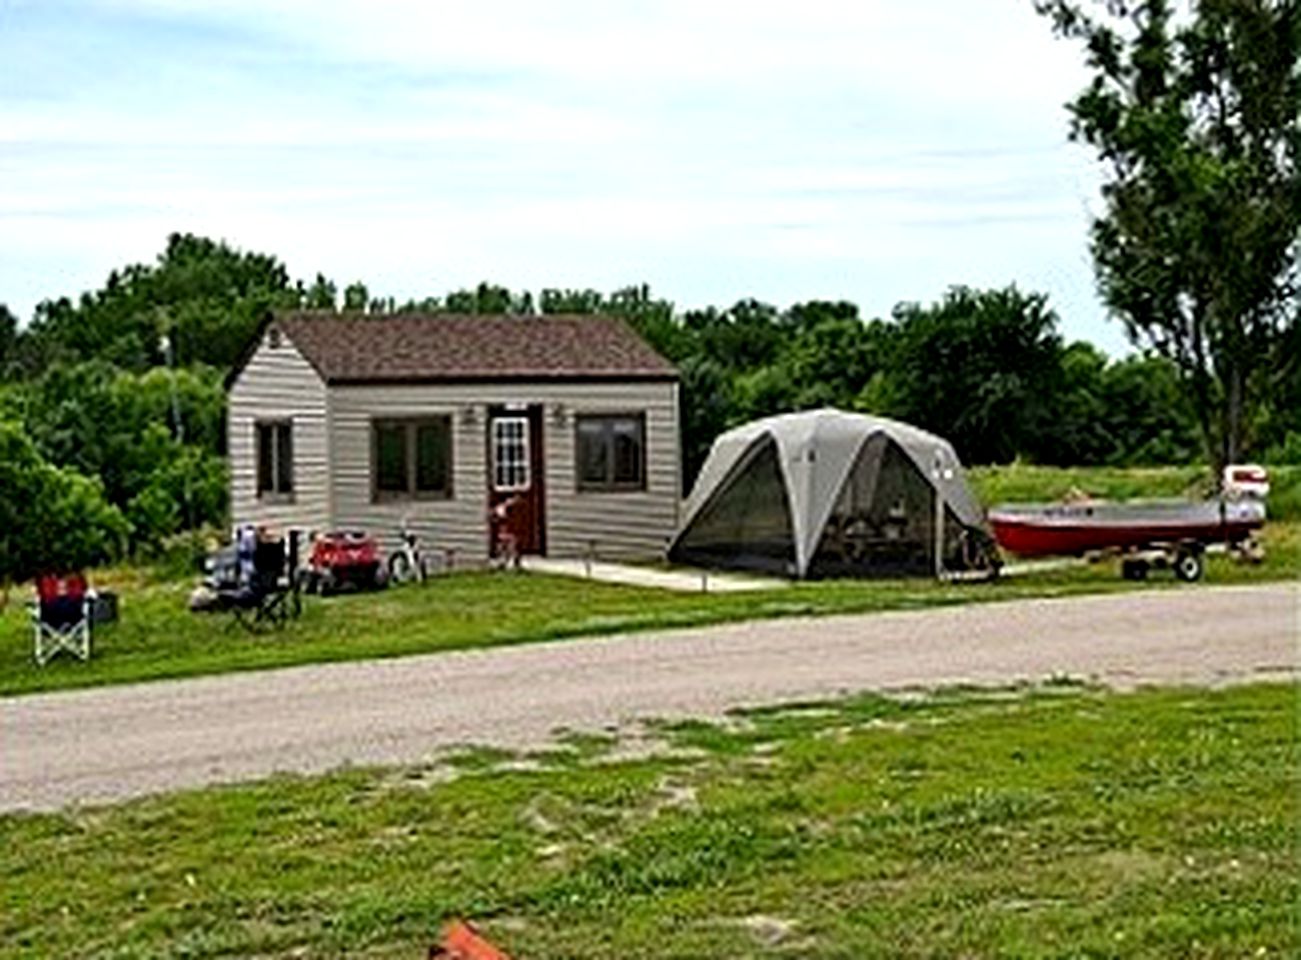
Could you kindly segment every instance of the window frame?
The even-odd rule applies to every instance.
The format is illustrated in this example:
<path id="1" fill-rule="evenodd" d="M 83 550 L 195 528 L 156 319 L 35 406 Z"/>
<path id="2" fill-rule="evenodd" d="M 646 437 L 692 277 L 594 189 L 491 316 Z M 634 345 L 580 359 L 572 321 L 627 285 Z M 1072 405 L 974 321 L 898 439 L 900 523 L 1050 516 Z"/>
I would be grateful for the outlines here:
<path id="1" fill-rule="evenodd" d="M 291 503 L 295 501 L 297 486 L 293 422 L 291 417 L 258 418 L 253 421 L 254 473 L 255 498 L 260 502 L 279 503 Z M 288 489 L 281 489 L 281 446 L 280 433 L 283 429 L 287 438 L 288 458 Z M 264 452 L 270 457 L 270 487 L 262 486 L 263 472 L 262 468 Z M 263 442 L 263 429 L 267 430 L 268 444 Z"/>
<path id="2" fill-rule="evenodd" d="M 530 418 L 524 414 L 507 414 L 494 416 L 491 421 L 490 435 L 491 481 L 493 493 L 517 493 L 531 490 L 533 481 L 531 429 Z M 520 426 L 519 438 L 510 438 L 510 446 L 519 448 L 520 460 L 511 462 L 510 466 L 519 468 L 522 472 L 522 479 L 518 482 L 509 484 L 499 482 L 499 474 L 502 464 L 498 457 L 504 445 L 498 434 L 499 427 L 506 425 Z"/>
<path id="3" fill-rule="evenodd" d="M 455 461 L 454 457 L 455 441 L 453 417 L 449 414 L 422 414 L 418 415 L 381 416 L 371 417 L 369 424 L 370 436 L 370 459 L 369 468 L 372 503 L 451 500 L 454 496 Z M 446 436 L 446 485 L 442 490 L 422 490 L 417 487 L 419 443 L 418 439 L 420 428 L 429 426 L 442 426 Z M 379 452 L 380 429 L 398 427 L 403 430 L 403 453 L 407 487 L 401 491 L 380 489 Z"/>
<path id="4" fill-rule="evenodd" d="M 648 466 L 647 419 L 645 411 L 585 411 L 574 415 L 574 471 L 576 492 L 584 494 L 628 493 L 643 492 L 648 489 Z M 635 481 L 620 481 L 614 479 L 615 464 L 614 433 L 613 424 L 617 421 L 631 421 L 635 423 L 639 457 L 639 479 Z M 585 480 L 582 473 L 582 450 L 583 444 L 582 427 L 585 422 L 603 422 L 602 441 L 606 445 L 607 463 L 607 479 L 602 482 Z"/>

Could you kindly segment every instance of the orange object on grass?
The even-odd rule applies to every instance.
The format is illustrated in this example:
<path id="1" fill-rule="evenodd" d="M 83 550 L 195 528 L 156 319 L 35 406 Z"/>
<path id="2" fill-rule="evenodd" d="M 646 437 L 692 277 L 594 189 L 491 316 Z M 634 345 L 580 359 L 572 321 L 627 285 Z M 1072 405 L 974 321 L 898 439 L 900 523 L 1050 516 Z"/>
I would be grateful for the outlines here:
<path id="1" fill-rule="evenodd" d="M 513 960 L 510 956 L 492 944 L 467 923 L 456 919 L 445 927 L 441 943 L 431 948 L 429 955 L 430 960 Z"/>

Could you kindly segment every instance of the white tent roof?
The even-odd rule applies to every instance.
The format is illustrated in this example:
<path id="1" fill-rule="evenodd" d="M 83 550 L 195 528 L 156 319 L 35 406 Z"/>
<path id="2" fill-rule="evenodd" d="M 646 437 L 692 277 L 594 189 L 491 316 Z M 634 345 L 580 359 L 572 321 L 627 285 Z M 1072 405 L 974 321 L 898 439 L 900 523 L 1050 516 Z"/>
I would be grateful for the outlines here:
<path id="1" fill-rule="evenodd" d="M 717 437 L 686 501 L 680 531 L 686 530 L 736 464 L 757 442 L 770 437 L 776 444 L 780 467 L 788 495 L 798 574 L 804 576 L 818 544 L 818 539 L 863 445 L 872 437 L 883 432 L 903 449 L 924 476 L 938 489 L 950 510 L 964 524 L 975 527 L 983 526 L 983 515 L 966 482 L 962 467 L 951 445 L 941 437 L 892 419 L 828 409 L 785 414 L 750 422 Z"/>

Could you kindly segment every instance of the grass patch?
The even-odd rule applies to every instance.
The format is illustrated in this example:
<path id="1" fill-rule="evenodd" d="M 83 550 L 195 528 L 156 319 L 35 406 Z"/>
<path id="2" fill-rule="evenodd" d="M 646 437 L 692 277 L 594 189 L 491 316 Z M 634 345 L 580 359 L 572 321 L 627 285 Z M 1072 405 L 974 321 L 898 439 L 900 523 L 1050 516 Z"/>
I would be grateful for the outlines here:
<path id="1" fill-rule="evenodd" d="M 487 751 L 441 779 L 422 769 L 345 771 L 319 778 L 288 777 L 60 814 L 0 817 L 0 957 L 419 957 L 445 917 L 468 914 L 520 958 L 763 956 L 1296 956 L 1299 880 L 1295 686 L 1261 685 L 1217 691 L 1151 690 L 1121 695 L 1063 682 L 1051 687 L 893 699 L 871 696 L 736 714 L 725 723 L 665 725 L 669 753 L 630 760 L 609 759 L 602 744 L 571 735 L 570 759 L 530 771 Z"/>
<path id="2" fill-rule="evenodd" d="M 868 612 L 1016 598 L 1136 589 L 1120 580 L 1113 564 L 1043 572 L 994 584 L 946 585 L 923 581 L 839 581 L 797 584 L 776 590 L 736 594 L 687 594 L 558 578 L 462 572 L 416 588 L 324 600 L 309 598 L 303 619 L 281 633 L 249 637 L 226 617 L 192 615 L 184 608 L 190 584 L 138 569 L 111 571 L 95 578 L 98 585 L 119 590 L 122 621 L 97 632 L 94 657 L 87 665 L 60 659 L 41 670 L 31 660 L 31 633 L 23 605 L 14 603 L 0 615 L 0 695 L 314 663 L 413 654 L 649 629 L 690 627 L 747 619 Z M 1107 498 L 1195 494 L 1210 481 L 1202 468 L 1050 468 L 1016 465 L 971 470 L 972 481 L 984 502 L 1057 499 L 1074 487 Z M 1257 568 L 1244 566 L 1212 556 L 1206 574 L 1209 583 L 1236 583 L 1295 578 L 1301 570 L 1301 467 L 1272 468 L 1271 513 L 1294 518 L 1269 524 L 1263 534 L 1268 560 Z M 1172 589 L 1167 574 L 1138 589 Z"/>
<path id="3" fill-rule="evenodd" d="M 42 669 L 31 660 L 31 634 L 25 609 L 14 603 L 0 618 L 0 695 L 256 669 L 485 647 L 587 635 L 691 626 L 782 616 L 843 614 L 1136 589 L 1120 579 L 1112 563 L 1034 574 L 991 584 L 942 584 L 929 581 L 834 581 L 797 584 L 769 591 L 723 594 L 691 594 L 529 574 L 469 572 L 438 578 L 422 586 L 327 599 L 308 598 L 301 620 L 278 632 L 250 636 L 228 617 L 187 612 L 188 582 L 156 582 L 136 571 L 119 572 L 96 582 L 120 591 L 121 622 L 97 630 L 93 658 L 85 664 L 60 657 Z M 1212 583 L 1256 582 L 1291 577 L 1301 568 L 1301 524 L 1272 524 L 1265 533 L 1269 559 L 1260 566 L 1243 566 L 1223 557 L 1210 557 L 1206 579 Z M 1139 589 L 1198 589 L 1174 584 L 1167 574 Z"/>

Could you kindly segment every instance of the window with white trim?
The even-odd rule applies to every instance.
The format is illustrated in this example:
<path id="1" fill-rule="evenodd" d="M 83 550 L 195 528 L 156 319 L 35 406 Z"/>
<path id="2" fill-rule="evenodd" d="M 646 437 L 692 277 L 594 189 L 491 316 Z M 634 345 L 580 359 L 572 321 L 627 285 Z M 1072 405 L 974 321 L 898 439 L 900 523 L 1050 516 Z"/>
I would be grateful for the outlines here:
<path id="1" fill-rule="evenodd" d="M 377 501 L 411 499 L 444 499 L 452 496 L 452 454 L 451 419 L 447 415 L 417 418 L 377 419 L 372 422 L 372 481 L 373 499 Z"/>
<path id="2" fill-rule="evenodd" d="M 516 491 L 529 489 L 530 484 L 528 418 L 522 417 L 498 417 L 493 420 L 492 433 L 493 468 L 493 483 L 495 491 Z"/>
<path id="3" fill-rule="evenodd" d="M 292 421 L 287 420 L 259 421 L 254 423 L 256 471 L 256 491 L 258 498 L 290 498 L 293 493 L 293 450 Z"/>
<path id="4" fill-rule="evenodd" d="M 620 415 L 581 415 L 576 418 L 576 446 L 578 485 L 579 491 L 624 491 L 645 489 L 645 418 L 643 414 Z"/>

